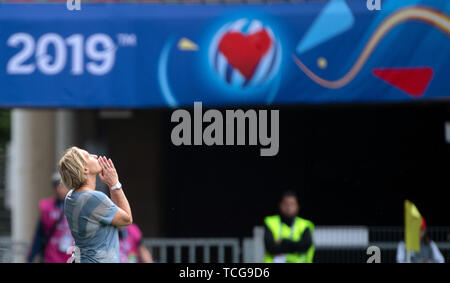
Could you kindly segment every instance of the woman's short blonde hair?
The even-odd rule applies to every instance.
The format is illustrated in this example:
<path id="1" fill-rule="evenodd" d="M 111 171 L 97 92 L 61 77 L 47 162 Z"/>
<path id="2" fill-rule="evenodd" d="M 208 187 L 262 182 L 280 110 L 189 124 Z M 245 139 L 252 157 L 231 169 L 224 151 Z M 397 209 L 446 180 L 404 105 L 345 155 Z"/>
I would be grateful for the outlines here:
<path id="1" fill-rule="evenodd" d="M 80 148 L 74 146 L 68 149 L 58 163 L 58 170 L 61 176 L 61 180 L 64 186 L 69 189 L 78 189 L 86 182 L 87 178 L 86 174 L 84 173 L 84 169 L 86 165 L 86 161 L 82 153 Z"/>

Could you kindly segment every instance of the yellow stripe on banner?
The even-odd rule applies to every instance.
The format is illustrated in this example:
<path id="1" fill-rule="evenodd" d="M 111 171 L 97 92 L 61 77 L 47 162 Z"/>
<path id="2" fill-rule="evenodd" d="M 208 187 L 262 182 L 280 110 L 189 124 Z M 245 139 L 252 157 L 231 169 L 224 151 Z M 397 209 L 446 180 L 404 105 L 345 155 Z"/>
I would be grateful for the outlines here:
<path id="1" fill-rule="evenodd" d="M 199 46 L 192 41 L 184 37 L 179 40 L 178 45 L 179 50 L 186 51 L 197 51 Z"/>
<path id="2" fill-rule="evenodd" d="M 314 73 L 294 54 L 292 55 L 294 61 L 301 70 L 312 80 L 324 87 L 332 89 L 342 88 L 348 84 L 356 77 L 367 61 L 377 46 L 388 32 L 398 25 L 408 21 L 421 21 L 435 27 L 443 32 L 448 36 L 450 36 L 450 18 L 445 14 L 423 7 L 409 7 L 394 13 L 381 23 L 369 40 L 358 58 L 350 70 L 340 79 L 332 81 L 324 79 Z"/>

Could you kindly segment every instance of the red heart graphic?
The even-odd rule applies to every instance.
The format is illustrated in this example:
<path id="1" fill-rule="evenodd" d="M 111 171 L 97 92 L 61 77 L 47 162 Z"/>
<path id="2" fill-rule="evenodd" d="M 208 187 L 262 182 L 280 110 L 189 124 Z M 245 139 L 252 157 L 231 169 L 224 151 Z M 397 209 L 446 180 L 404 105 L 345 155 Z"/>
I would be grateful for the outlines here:
<path id="1" fill-rule="evenodd" d="M 229 63 L 235 68 L 248 80 L 252 77 L 261 59 L 268 51 L 271 45 L 271 40 L 266 30 L 261 30 L 246 36 L 240 32 L 234 31 L 226 33 L 219 42 L 219 51 L 225 56 Z"/>

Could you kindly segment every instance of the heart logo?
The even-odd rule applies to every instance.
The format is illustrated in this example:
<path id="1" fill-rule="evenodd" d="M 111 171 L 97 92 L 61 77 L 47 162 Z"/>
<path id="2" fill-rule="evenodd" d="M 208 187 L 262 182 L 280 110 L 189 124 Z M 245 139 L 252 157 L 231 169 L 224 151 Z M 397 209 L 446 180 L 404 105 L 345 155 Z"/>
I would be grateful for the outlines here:
<path id="1" fill-rule="evenodd" d="M 251 79 L 261 59 L 270 49 L 272 41 L 267 31 L 264 29 L 248 35 L 243 34 L 237 31 L 231 31 L 224 34 L 219 43 L 218 49 L 226 58 L 231 66 L 238 70 L 247 80 Z"/>

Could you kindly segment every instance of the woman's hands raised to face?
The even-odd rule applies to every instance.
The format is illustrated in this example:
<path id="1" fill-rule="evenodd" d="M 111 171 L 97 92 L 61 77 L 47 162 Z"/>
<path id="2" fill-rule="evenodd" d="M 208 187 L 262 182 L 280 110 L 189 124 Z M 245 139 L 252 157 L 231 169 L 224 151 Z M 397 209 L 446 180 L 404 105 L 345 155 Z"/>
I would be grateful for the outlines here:
<path id="1" fill-rule="evenodd" d="M 111 159 L 107 159 L 106 157 L 102 156 L 98 157 L 98 161 L 103 171 L 99 173 L 99 176 L 102 182 L 104 183 L 110 188 L 115 185 L 116 185 L 119 179 L 118 180 L 118 175 L 113 163 Z"/>

